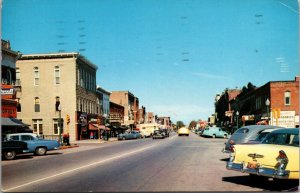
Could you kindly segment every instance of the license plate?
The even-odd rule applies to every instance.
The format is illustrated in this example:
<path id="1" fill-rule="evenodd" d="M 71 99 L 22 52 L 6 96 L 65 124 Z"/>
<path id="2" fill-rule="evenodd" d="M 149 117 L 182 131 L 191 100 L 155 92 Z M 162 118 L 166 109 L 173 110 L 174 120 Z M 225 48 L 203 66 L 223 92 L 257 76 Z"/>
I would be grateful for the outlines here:
<path id="1" fill-rule="evenodd" d="M 257 163 L 249 162 L 248 161 L 247 168 L 253 169 L 257 169 L 258 165 Z"/>

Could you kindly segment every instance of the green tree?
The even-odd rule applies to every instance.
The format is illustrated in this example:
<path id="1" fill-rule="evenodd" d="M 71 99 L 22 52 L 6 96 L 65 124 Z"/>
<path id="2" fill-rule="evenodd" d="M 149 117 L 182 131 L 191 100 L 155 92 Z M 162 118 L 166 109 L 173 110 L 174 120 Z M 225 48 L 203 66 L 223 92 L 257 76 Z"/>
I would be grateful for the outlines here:
<path id="1" fill-rule="evenodd" d="M 183 122 L 181 121 L 177 121 L 177 125 L 176 123 L 177 127 L 177 129 L 178 129 L 185 126 Z"/>

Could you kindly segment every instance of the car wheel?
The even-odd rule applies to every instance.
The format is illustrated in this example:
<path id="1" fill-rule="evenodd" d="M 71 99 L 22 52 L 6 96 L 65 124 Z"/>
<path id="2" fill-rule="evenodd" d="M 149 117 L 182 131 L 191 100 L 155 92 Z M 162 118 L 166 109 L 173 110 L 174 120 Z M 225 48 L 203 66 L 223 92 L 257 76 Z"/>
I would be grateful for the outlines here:
<path id="1" fill-rule="evenodd" d="M 44 147 L 38 147 L 37 149 L 36 147 L 35 154 L 41 156 L 46 154 L 47 153 L 47 149 Z"/>
<path id="2" fill-rule="evenodd" d="M 224 136 L 225 140 L 227 137 L 226 133 Z"/>
<path id="3" fill-rule="evenodd" d="M 3 157 L 8 160 L 11 160 L 15 158 L 16 156 L 16 152 L 14 151 L 7 151 L 3 153 Z"/>
<path id="4" fill-rule="evenodd" d="M 213 134 L 212 138 L 216 138 L 216 136 L 217 135 Z"/>
<path id="5" fill-rule="evenodd" d="M 126 140 L 125 136 L 124 138 L 123 136 L 122 140 Z"/>

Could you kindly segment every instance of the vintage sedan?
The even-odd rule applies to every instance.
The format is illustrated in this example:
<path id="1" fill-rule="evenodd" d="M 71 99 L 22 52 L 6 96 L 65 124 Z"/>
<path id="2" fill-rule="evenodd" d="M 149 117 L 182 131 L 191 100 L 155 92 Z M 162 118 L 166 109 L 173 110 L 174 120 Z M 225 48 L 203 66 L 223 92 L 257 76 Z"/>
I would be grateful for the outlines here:
<path id="1" fill-rule="evenodd" d="M 136 131 L 129 131 L 118 135 L 118 140 L 122 140 L 133 139 L 139 139 L 144 137 L 138 132 Z"/>
<path id="2" fill-rule="evenodd" d="M 155 130 L 152 136 L 152 139 L 164 139 L 166 137 L 164 131 L 160 130 Z"/>
<path id="3" fill-rule="evenodd" d="M 246 144 L 234 145 L 230 158 L 226 165 L 226 169 L 242 172 L 248 173 L 255 176 L 263 176 L 278 179 L 299 179 L 299 131 L 298 127 L 293 129 L 282 129 L 276 130 L 268 134 L 260 144 Z"/>
<path id="4" fill-rule="evenodd" d="M 201 135 L 201 136 L 208 137 L 216 138 L 217 137 L 226 138 L 228 137 L 228 133 L 221 128 L 219 127 L 215 127 L 216 126 L 212 127 L 208 127 L 204 129 Z"/>
<path id="5" fill-rule="evenodd" d="M 258 136 L 263 131 L 267 129 L 278 128 L 282 128 L 282 127 L 267 125 L 247 125 L 249 126 L 244 126 L 240 128 L 232 134 L 230 138 L 225 142 L 225 146 L 222 151 L 224 153 L 230 153 L 233 145 L 238 144 L 248 143 L 250 141 L 256 140 Z"/>

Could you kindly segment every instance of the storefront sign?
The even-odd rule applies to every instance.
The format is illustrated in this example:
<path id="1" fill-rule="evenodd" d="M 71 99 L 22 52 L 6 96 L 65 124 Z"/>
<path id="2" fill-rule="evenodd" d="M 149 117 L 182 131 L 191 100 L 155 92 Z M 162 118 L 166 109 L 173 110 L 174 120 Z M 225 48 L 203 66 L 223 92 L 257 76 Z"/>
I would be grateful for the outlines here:
<path id="1" fill-rule="evenodd" d="M 15 97 L 15 90 L 12 85 L 2 85 L 1 90 L 1 98 L 4 99 L 14 99 Z"/>
<path id="2" fill-rule="evenodd" d="M 277 116 L 272 115 L 271 118 L 271 125 L 283 127 L 288 128 L 294 128 L 295 126 L 295 111 L 281 111 L 279 112 L 280 116 L 277 118 L 279 119 L 273 118 Z"/>

